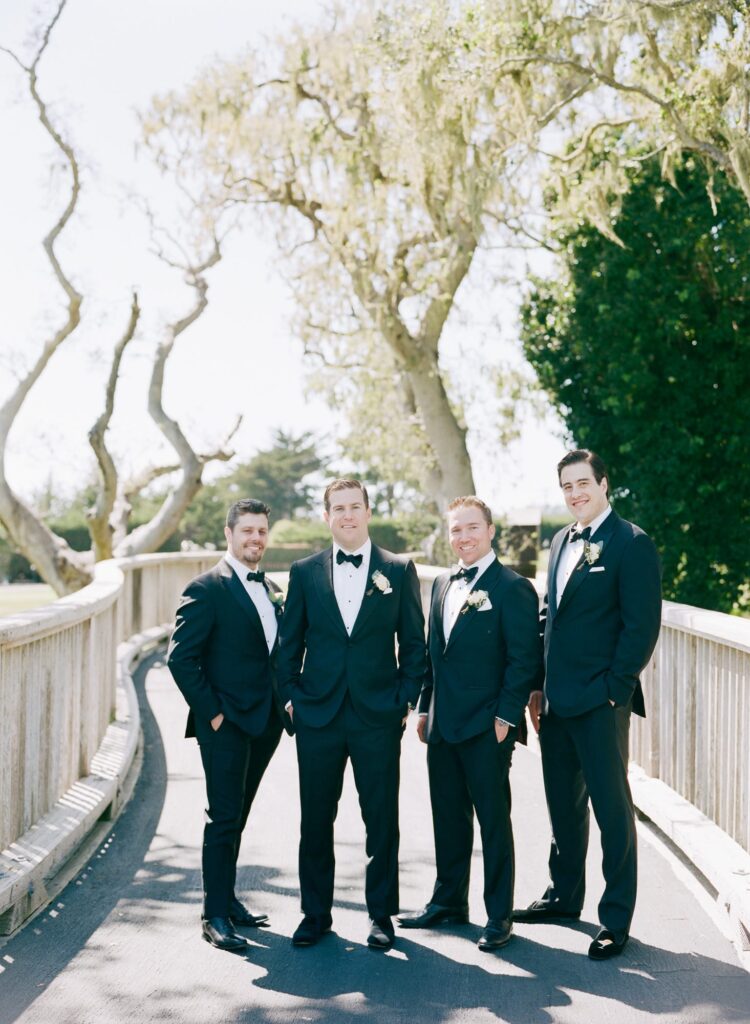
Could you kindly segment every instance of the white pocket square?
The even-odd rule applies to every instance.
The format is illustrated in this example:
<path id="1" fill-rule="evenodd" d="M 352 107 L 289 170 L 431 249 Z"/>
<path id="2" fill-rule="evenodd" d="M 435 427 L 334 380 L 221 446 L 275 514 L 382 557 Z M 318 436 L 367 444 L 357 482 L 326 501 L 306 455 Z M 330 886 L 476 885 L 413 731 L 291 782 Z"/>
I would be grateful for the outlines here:
<path id="1" fill-rule="evenodd" d="M 592 566 L 590 569 L 590 573 L 599 572 L 604 572 L 606 567 L 602 566 Z"/>

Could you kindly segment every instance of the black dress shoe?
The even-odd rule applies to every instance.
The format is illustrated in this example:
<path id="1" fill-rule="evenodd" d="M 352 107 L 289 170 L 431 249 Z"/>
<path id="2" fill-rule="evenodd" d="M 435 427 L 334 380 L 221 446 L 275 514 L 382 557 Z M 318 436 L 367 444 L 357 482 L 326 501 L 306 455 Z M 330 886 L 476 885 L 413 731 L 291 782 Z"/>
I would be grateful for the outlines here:
<path id="1" fill-rule="evenodd" d="M 544 899 L 540 899 L 533 902 L 525 909 L 513 909 L 512 921 L 524 923 L 540 923 L 567 920 L 579 920 L 581 911 L 569 911 L 560 908 L 556 902 Z"/>
<path id="2" fill-rule="evenodd" d="M 440 924 L 457 923 L 468 923 L 468 909 L 464 907 L 445 907 L 437 904 L 429 903 L 421 910 L 402 914 L 397 917 L 398 924 L 404 928 L 420 928 L 433 927 Z"/>
<path id="3" fill-rule="evenodd" d="M 269 927 L 268 915 L 264 914 L 254 914 L 248 910 L 235 898 L 233 898 L 230 905 L 230 919 L 235 926 L 259 927 Z"/>
<path id="4" fill-rule="evenodd" d="M 503 947 L 508 944 L 512 936 L 512 924 L 510 920 L 501 920 L 489 919 L 478 941 L 478 948 L 482 951 L 492 951 Z"/>
<path id="5" fill-rule="evenodd" d="M 588 954 L 589 958 L 596 960 L 606 960 L 616 956 L 622 953 L 628 940 L 627 934 L 622 940 L 618 942 L 612 932 L 602 927 L 589 947 Z"/>
<path id="6" fill-rule="evenodd" d="M 246 947 L 247 943 L 243 937 L 235 932 L 229 918 L 223 917 L 215 917 L 202 920 L 202 938 L 217 948 L 224 950 L 234 950 Z"/>
<path id="7" fill-rule="evenodd" d="M 390 949 L 393 944 L 395 935 L 393 924 L 390 917 L 375 919 L 370 919 L 370 927 L 367 939 L 367 944 L 369 948 L 381 950 L 385 950 Z"/>
<path id="8" fill-rule="evenodd" d="M 326 915 L 305 915 L 300 924 L 294 933 L 291 941 L 294 946 L 310 946 L 315 945 L 324 934 L 331 930 L 332 920 L 330 913 Z"/>

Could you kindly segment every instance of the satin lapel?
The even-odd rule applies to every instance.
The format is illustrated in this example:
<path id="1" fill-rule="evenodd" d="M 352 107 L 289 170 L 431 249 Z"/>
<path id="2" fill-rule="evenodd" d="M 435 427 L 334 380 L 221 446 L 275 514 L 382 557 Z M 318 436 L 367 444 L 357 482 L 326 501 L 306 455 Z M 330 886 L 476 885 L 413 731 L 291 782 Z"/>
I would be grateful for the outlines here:
<path id="1" fill-rule="evenodd" d="M 320 559 L 314 565 L 314 581 L 321 603 L 336 625 L 346 634 L 346 630 L 340 612 L 333 585 L 333 549 L 331 548 L 324 552 Z"/>
<path id="2" fill-rule="evenodd" d="M 448 589 L 450 585 L 450 574 L 446 574 L 440 582 L 436 592 L 432 608 L 432 628 L 439 639 L 441 648 L 444 649 L 446 645 L 444 631 L 444 605 Z"/>
<path id="3" fill-rule="evenodd" d="M 561 612 L 570 601 L 590 571 L 591 566 L 584 561 L 583 552 L 570 577 L 561 597 L 557 612 Z M 602 544 L 602 555 L 606 547 L 607 543 L 613 532 L 616 521 L 616 514 L 613 510 L 591 538 L 591 543 Z"/>
<path id="4" fill-rule="evenodd" d="M 362 624 L 379 604 L 380 601 L 393 600 L 393 594 L 383 594 L 375 585 L 372 580 L 373 574 L 378 571 L 390 581 L 390 575 L 392 563 L 387 562 L 383 559 L 379 549 L 373 543 L 371 550 L 367 581 L 362 602 L 352 630 L 352 638 Z"/>
<path id="5" fill-rule="evenodd" d="M 557 572 L 560 558 L 568 540 L 569 530 L 558 539 L 556 549 L 551 552 L 548 568 L 547 584 L 548 598 L 548 608 L 552 609 L 553 615 L 558 611 L 557 594 Z"/>
<path id="6" fill-rule="evenodd" d="M 265 636 L 260 618 L 256 608 L 241 581 L 232 569 L 227 564 L 227 572 L 222 570 L 221 576 L 224 585 L 254 626 L 259 632 L 265 644 Z"/>
<path id="7" fill-rule="evenodd" d="M 274 610 L 277 628 L 274 643 L 270 653 L 272 655 L 275 653 L 278 643 L 281 622 L 283 615 L 283 607 L 274 603 Z M 267 578 L 266 579 L 268 589 L 270 594 L 277 594 L 282 593 L 281 588 L 277 586 L 274 582 Z"/>
<path id="8" fill-rule="evenodd" d="M 500 563 L 495 560 L 478 579 L 472 591 L 487 591 L 491 603 L 491 594 L 500 577 Z M 476 608 L 464 604 L 453 626 L 445 648 L 448 649 L 456 638 L 476 616 L 483 613 L 478 612 Z"/>

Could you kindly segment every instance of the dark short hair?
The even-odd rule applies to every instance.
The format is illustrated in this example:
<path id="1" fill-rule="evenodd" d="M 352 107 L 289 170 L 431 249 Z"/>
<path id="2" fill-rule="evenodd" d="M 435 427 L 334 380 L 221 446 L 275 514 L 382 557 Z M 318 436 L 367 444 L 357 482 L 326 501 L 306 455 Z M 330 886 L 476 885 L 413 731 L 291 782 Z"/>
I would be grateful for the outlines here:
<path id="1" fill-rule="evenodd" d="M 271 509 L 267 504 L 259 500 L 251 498 L 243 498 L 234 502 L 227 511 L 226 520 L 226 527 L 233 530 L 240 517 L 246 514 L 252 514 L 270 516 Z"/>
<path id="2" fill-rule="evenodd" d="M 558 480 L 560 483 L 562 470 L 568 466 L 580 463 L 585 463 L 590 465 L 594 476 L 597 483 L 601 483 L 602 479 L 606 477 L 608 485 L 608 493 L 611 487 L 611 483 L 608 470 L 604 462 L 598 454 L 591 450 L 587 449 L 577 449 L 567 453 L 560 461 L 557 466 Z"/>
<path id="3" fill-rule="evenodd" d="M 369 509 L 369 498 L 367 490 L 361 481 L 354 479 L 350 479 L 338 478 L 329 483 L 326 488 L 324 494 L 324 506 L 326 511 L 330 511 L 330 498 L 331 494 L 337 491 L 349 489 L 359 489 L 362 493 L 365 507 Z"/>
<path id="4" fill-rule="evenodd" d="M 473 495 L 460 496 L 453 499 L 449 504 L 447 508 L 448 512 L 460 507 L 475 507 L 479 509 L 488 525 L 493 525 L 493 520 L 491 511 L 488 505 L 478 497 Z"/>

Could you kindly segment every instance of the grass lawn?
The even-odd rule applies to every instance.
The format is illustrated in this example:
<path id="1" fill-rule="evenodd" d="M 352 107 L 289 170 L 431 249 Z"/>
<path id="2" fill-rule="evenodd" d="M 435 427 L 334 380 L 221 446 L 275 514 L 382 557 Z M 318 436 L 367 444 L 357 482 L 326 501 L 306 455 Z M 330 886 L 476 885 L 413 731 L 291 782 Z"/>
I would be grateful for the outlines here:
<path id="1" fill-rule="evenodd" d="M 25 611 L 52 603 L 57 596 L 52 588 L 46 584 L 26 583 L 0 585 L 0 616 L 10 615 L 18 612 Z"/>

